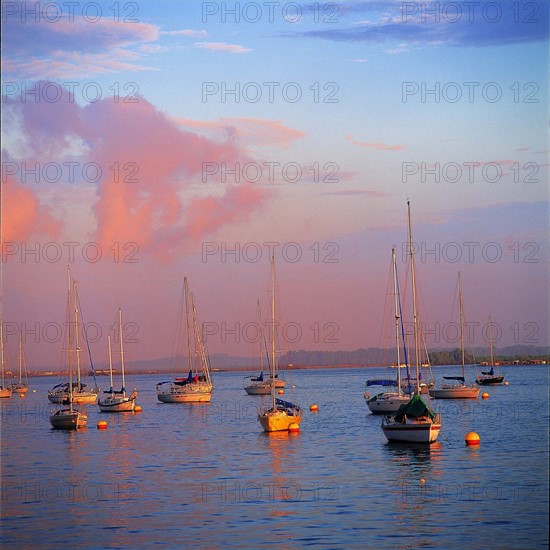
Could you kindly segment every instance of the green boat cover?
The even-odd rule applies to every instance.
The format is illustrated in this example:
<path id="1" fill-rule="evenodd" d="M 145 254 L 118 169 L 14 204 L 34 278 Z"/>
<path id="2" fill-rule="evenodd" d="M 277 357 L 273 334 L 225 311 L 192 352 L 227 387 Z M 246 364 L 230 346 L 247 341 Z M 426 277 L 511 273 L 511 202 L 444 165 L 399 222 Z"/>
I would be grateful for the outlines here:
<path id="1" fill-rule="evenodd" d="M 429 408 L 426 404 L 422 399 L 420 395 L 414 394 L 410 400 L 410 401 L 400 406 L 398 410 L 395 415 L 395 419 L 398 421 L 402 421 L 404 416 L 414 417 L 427 416 L 434 421 L 435 416 L 435 412 Z"/>

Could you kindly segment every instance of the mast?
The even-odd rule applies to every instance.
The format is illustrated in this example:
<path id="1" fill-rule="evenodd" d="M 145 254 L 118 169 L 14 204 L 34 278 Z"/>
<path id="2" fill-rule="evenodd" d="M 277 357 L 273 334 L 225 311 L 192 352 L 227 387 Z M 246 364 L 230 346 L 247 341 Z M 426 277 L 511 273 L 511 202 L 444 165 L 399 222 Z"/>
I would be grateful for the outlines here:
<path id="1" fill-rule="evenodd" d="M 459 297 L 459 304 L 460 326 L 461 352 L 462 374 L 463 380 L 463 384 L 465 384 L 465 360 L 464 337 L 464 318 L 463 303 L 462 294 L 461 277 L 461 273 L 459 270 L 458 275 Z"/>
<path id="2" fill-rule="evenodd" d="M 110 389 L 111 395 L 113 392 L 113 380 L 112 361 L 111 340 L 110 333 L 108 336 L 108 343 L 109 361 L 110 381 Z"/>
<path id="3" fill-rule="evenodd" d="M 395 246 L 392 250 L 393 281 L 394 283 L 394 305 L 395 327 L 395 336 L 397 359 L 397 368 L 398 390 L 398 395 L 401 395 L 401 386 L 400 363 L 399 329 L 399 323 L 400 319 L 399 306 L 397 284 L 397 272 L 396 261 Z"/>
<path id="4" fill-rule="evenodd" d="M 272 320 L 272 355 L 271 374 L 272 382 L 271 386 L 272 400 L 272 405 L 275 410 L 276 405 L 275 388 L 274 377 L 275 379 L 275 363 L 276 359 L 275 354 L 275 273 L 274 254 L 271 260 L 272 284 L 271 300 Z"/>
<path id="5" fill-rule="evenodd" d="M 263 363 L 262 342 L 262 338 L 261 319 L 261 315 L 260 302 L 258 298 L 257 303 L 257 317 L 258 329 L 259 343 L 258 347 L 259 351 L 259 356 L 260 368 L 262 374 L 263 372 Z"/>
<path id="6" fill-rule="evenodd" d="M 19 384 L 22 384 L 22 334 L 20 329 L 19 334 L 19 378 L 20 376 Z"/>
<path id="7" fill-rule="evenodd" d="M 2 390 L 5 386 L 4 373 L 4 350 L 3 329 L 3 321 L 4 320 L 0 321 L 0 343 L 1 377 L 1 386 Z"/>
<path id="8" fill-rule="evenodd" d="M 490 315 L 489 318 L 489 330 L 490 350 L 490 355 L 491 367 L 493 367 L 494 366 L 493 349 L 492 328 L 492 320 Z"/>
<path id="9" fill-rule="evenodd" d="M 418 320 L 416 300 L 416 289 L 415 270 L 414 255 L 412 231 L 410 201 L 407 199 L 409 234 L 409 247 L 411 270 L 412 299 L 413 305 L 413 327 L 414 337 L 415 353 L 416 375 L 417 394 L 420 395 L 419 366 L 419 349 Z"/>
<path id="10" fill-rule="evenodd" d="M 119 306 L 118 311 L 119 337 L 120 343 L 121 364 L 122 384 L 122 389 L 123 395 L 125 398 L 125 385 L 124 362 L 123 338 L 122 323 L 122 318 L 121 309 Z"/>
<path id="11" fill-rule="evenodd" d="M 67 302 L 68 316 L 67 339 L 68 364 L 69 376 L 69 408 L 72 413 L 73 409 L 73 404 L 72 369 L 72 350 L 71 346 L 72 340 L 72 334 L 71 327 L 72 329 L 71 298 L 71 288 L 70 271 L 67 267 L 67 281 L 68 285 Z"/>
<path id="12" fill-rule="evenodd" d="M 187 350 L 188 368 L 192 371 L 192 364 L 191 341 L 190 331 L 189 308 L 189 297 L 188 284 L 187 277 L 184 277 L 184 297 L 185 305 L 186 321 L 187 343 Z"/>
<path id="13" fill-rule="evenodd" d="M 77 301 L 76 299 L 77 295 L 77 285 L 76 281 L 77 280 L 73 281 L 74 295 L 74 301 L 75 323 L 75 347 L 76 351 L 77 371 L 77 382 L 79 391 L 82 391 L 81 378 L 80 352 L 79 341 L 79 336 L 78 313 L 79 313 Z"/>

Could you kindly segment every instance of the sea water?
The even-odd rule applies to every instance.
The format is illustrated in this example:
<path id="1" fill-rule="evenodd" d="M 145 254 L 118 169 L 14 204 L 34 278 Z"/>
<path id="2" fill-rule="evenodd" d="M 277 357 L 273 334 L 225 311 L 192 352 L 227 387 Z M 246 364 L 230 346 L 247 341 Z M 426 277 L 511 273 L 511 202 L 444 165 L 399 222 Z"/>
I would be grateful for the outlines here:
<path id="1" fill-rule="evenodd" d="M 214 372 L 215 389 L 210 405 L 162 404 L 156 399 L 155 384 L 168 378 L 164 375 L 128 375 L 128 388 L 137 387 L 142 413 L 105 414 L 88 404 L 88 428 L 74 432 L 51 430 L 48 414 L 56 408 L 47 401 L 47 391 L 57 379 L 33 376 L 27 396 L 0 400 L 2 453 L 1 536 L 3 547 L 53 548 L 61 546 L 91 548 L 154 547 L 183 547 L 294 548 L 310 546 L 325 548 L 478 548 L 535 549 L 548 547 L 548 368 L 544 366 L 505 367 L 508 386 L 482 387 L 489 399 L 433 402 L 442 415 L 442 428 L 437 442 L 429 446 L 388 443 L 381 430 L 381 417 L 370 414 L 363 397 L 365 380 L 396 373 L 387 369 L 335 369 L 287 371 L 284 398 L 302 405 L 303 417 L 299 433 L 263 434 L 256 415 L 267 398 L 244 393 L 241 372 Z M 482 440 L 478 448 L 466 447 L 464 437 L 470 430 L 477 432 Z M 95 429 L 100 418 L 108 422 L 108 430 Z M 311 403 L 319 404 L 318 413 L 309 412 Z M 470 367 L 467 374 L 472 381 L 476 370 Z M 435 369 L 436 377 L 441 377 L 442 369 Z"/>

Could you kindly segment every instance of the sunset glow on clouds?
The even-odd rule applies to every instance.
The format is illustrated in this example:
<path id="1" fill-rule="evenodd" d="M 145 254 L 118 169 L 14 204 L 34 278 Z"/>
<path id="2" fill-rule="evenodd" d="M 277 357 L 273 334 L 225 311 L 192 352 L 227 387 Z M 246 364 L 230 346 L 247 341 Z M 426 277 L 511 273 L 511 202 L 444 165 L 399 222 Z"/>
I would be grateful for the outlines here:
<path id="1" fill-rule="evenodd" d="M 127 303 L 142 338 L 130 348 L 134 360 L 168 356 L 173 335 L 173 304 L 187 274 L 199 299 L 202 320 L 233 325 L 249 321 L 257 298 L 265 299 L 269 276 L 269 250 L 276 250 L 282 316 L 303 326 L 303 338 L 290 349 L 351 349 L 381 345 L 379 318 L 383 314 L 389 251 L 406 240 L 406 199 L 411 199 L 415 232 L 419 245 L 418 271 L 425 297 L 425 314 L 431 323 L 447 322 L 458 268 L 470 283 L 469 318 L 483 323 L 490 313 L 504 328 L 500 345 L 548 343 L 548 258 L 547 39 L 547 3 L 537 1 L 538 12 L 516 14 L 502 2 L 502 19 L 489 24 L 482 11 L 474 22 L 422 19 L 421 12 L 402 14 L 402 2 L 338 2 L 338 14 L 304 8 L 300 20 L 286 20 L 278 9 L 254 22 L 201 11 L 201 3 L 137 3 L 138 14 L 120 13 L 117 21 L 108 3 L 99 2 L 103 15 L 92 23 L 77 10 L 53 22 L 9 15 L 3 27 L 3 118 L 2 229 L 3 253 L 3 318 L 16 324 L 46 322 L 63 300 L 64 269 L 69 262 L 94 300 L 87 318 L 109 319 L 112 299 Z M 211 353 L 250 355 L 251 348 L 244 340 L 222 339 L 219 333 L 209 344 Z M 37 341 L 26 350 L 30 365 L 53 365 L 58 349 Z M 64 243 L 75 241 L 82 252 L 90 242 L 102 252 L 100 262 L 79 255 L 69 258 Z M 64 251 L 55 262 L 23 253 L 37 244 Z M 309 327 L 337 324 L 337 343 L 326 341 Z M 538 342 L 526 342 L 527 334 L 507 328 L 537 325 Z M 35 280 L 48 289 L 47 296 L 37 301 Z M 134 252 L 135 263 L 122 262 L 124 248 Z M 441 339 L 430 347 L 454 347 Z M 486 345 L 478 334 L 473 345 Z M 106 345 L 97 352 L 103 361 Z M 523 22 L 528 15 L 539 23 Z"/>

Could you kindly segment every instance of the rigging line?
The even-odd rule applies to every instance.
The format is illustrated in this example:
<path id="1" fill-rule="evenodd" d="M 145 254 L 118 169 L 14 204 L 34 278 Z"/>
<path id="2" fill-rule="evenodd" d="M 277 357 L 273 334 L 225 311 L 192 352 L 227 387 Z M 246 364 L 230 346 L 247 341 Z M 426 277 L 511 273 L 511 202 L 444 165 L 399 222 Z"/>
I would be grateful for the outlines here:
<path id="1" fill-rule="evenodd" d="M 87 334 L 87 329 L 86 325 L 82 311 L 78 290 L 76 290 L 76 300 L 79 312 L 82 319 L 83 330 L 88 352 L 92 374 L 94 381 L 96 389 L 98 387 L 97 383 L 95 371 L 93 363 L 89 341 Z"/>

